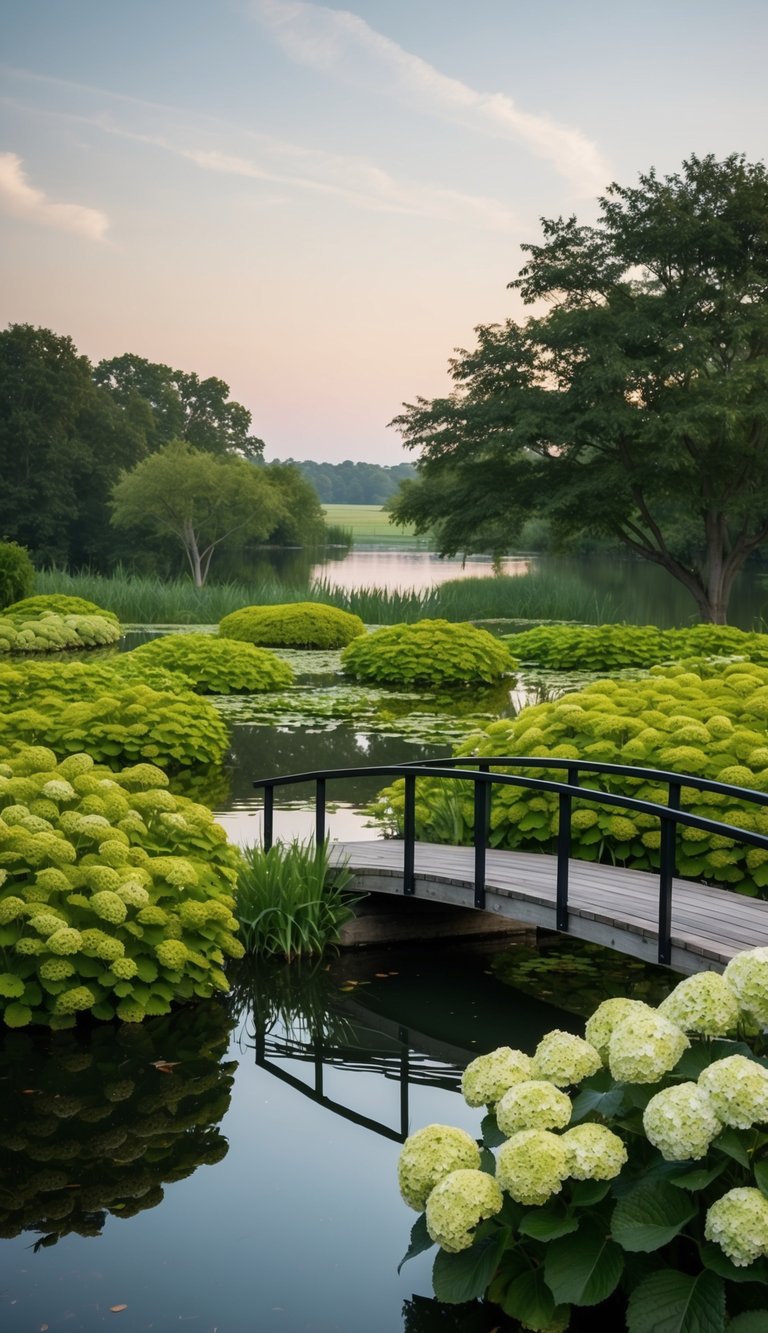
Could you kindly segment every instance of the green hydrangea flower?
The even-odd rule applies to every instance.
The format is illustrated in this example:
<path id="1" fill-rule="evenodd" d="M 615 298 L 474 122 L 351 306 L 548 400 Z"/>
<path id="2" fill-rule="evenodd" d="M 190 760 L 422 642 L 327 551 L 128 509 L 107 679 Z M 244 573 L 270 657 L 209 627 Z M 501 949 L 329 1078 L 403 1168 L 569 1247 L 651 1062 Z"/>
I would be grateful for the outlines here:
<path id="1" fill-rule="evenodd" d="M 48 980 L 55 981 L 65 980 L 74 974 L 76 970 L 74 964 L 64 957 L 58 957 L 60 958 L 48 959 L 41 963 L 39 970 L 40 976 Z"/>
<path id="2" fill-rule="evenodd" d="M 568 1156 L 561 1138 L 548 1130 L 528 1129 L 517 1133 L 505 1142 L 499 1150 L 496 1176 L 501 1187 L 507 1191 L 515 1201 L 526 1205 L 535 1206 L 546 1203 L 549 1198 L 561 1191 L 563 1181 L 569 1175 Z"/>
<path id="3" fill-rule="evenodd" d="M 567 1130 L 560 1138 L 566 1151 L 569 1177 L 580 1180 L 610 1180 L 617 1176 L 628 1159 L 627 1150 L 621 1138 L 606 1126 L 592 1123 L 584 1123 Z"/>
<path id="4" fill-rule="evenodd" d="M 758 1189 L 747 1187 L 738 1187 L 729 1191 L 712 1205 L 707 1212 L 705 1227 L 705 1237 L 719 1245 L 736 1267 L 746 1267 L 768 1253 L 768 1201 Z"/>
<path id="5" fill-rule="evenodd" d="M 86 986 L 82 985 L 62 992 L 56 997 L 55 1012 L 62 1014 L 73 1014 L 90 1008 L 95 1002 L 94 992 Z"/>
<path id="6" fill-rule="evenodd" d="M 188 957 L 188 950 L 181 940 L 167 939 L 160 942 L 155 949 L 156 955 L 162 964 L 174 971 L 183 969 Z"/>
<path id="7" fill-rule="evenodd" d="M 713 1062 L 701 1073 L 698 1080 L 698 1087 L 709 1096 L 715 1112 L 723 1123 L 738 1128 L 749 1128 L 753 1125 L 768 1122 L 768 1069 L 745 1056 L 738 1054 Z"/>
<path id="8" fill-rule="evenodd" d="M 610 1037 L 608 1062 L 612 1077 L 621 1082 L 644 1084 L 657 1082 L 674 1067 L 690 1044 L 684 1032 L 675 1024 L 656 1011 L 651 1011 L 647 1014 L 635 1012 L 616 1024 Z"/>
<path id="9" fill-rule="evenodd" d="M 507 1090 L 496 1104 L 495 1113 L 498 1126 L 503 1134 L 510 1136 L 521 1130 L 530 1128 L 549 1129 L 561 1129 L 569 1123 L 572 1112 L 571 1099 L 548 1081 L 530 1080 L 517 1083 Z"/>
<path id="10" fill-rule="evenodd" d="M 693 1082 L 685 1082 L 662 1090 L 649 1100 L 643 1115 L 643 1127 L 647 1138 L 661 1153 L 666 1161 L 698 1160 L 706 1155 L 712 1142 L 721 1131 L 723 1126 L 716 1113 L 713 1101 L 705 1090 Z"/>
<path id="11" fill-rule="evenodd" d="M 598 1052 L 603 1063 L 607 1065 L 610 1038 L 616 1024 L 629 1016 L 634 1012 L 654 1013 L 651 1007 L 641 1001 L 620 997 L 604 1000 L 587 1021 L 585 1028 L 585 1038 Z"/>
<path id="12" fill-rule="evenodd" d="M 76 929 L 67 927 L 58 930 L 48 937 L 46 943 L 48 948 L 57 955 L 70 955 L 75 954 L 80 950 L 82 942 L 81 933 Z"/>
<path id="13" fill-rule="evenodd" d="M 714 972 L 701 972 L 685 978 L 680 982 L 658 1007 L 658 1012 L 668 1018 L 685 1032 L 708 1037 L 727 1036 L 737 1028 L 740 1016 L 739 1004 L 735 993 L 724 977 Z"/>
<path id="14" fill-rule="evenodd" d="M 742 1009 L 761 1025 L 768 1024 L 768 948 L 762 947 L 749 951 L 745 951 L 735 956 L 724 969 L 724 979 L 734 992 Z"/>
<path id="15" fill-rule="evenodd" d="M 103 890 L 93 894 L 91 901 L 91 907 L 98 916 L 114 925 L 119 925 L 126 919 L 127 911 L 125 903 L 115 892 L 108 890 Z"/>
<path id="16" fill-rule="evenodd" d="M 559 1087 L 575 1085 L 596 1072 L 602 1067 L 601 1057 L 596 1049 L 586 1040 L 566 1031 L 555 1029 L 546 1034 L 537 1047 L 533 1057 L 534 1077 L 548 1081 Z"/>
<path id="17" fill-rule="evenodd" d="M 109 962 L 124 955 L 125 947 L 122 941 L 97 928 L 86 928 L 81 933 L 81 949 L 87 954 L 91 954 L 100 959 Z"/>
<path id="18" fill-rule="evenodd" d="M 482 1170 L 460 1169 L 453 1172 L 440 1181 L 430 1193 L 426 1206 L 426 1226 L 430 1237 L 448 1253 L 457 1253 L 472 1246 L 476 1229 L 480 1222 L 493 1216 L 501 1210 L 503 1203 L 502 1192 L 496 1180 Z"/>
<path id="19" fill-rule="evenodd" d="M 432 1123 L 406 1139 L 398 1159 L 398 1178 L 401 1195 L 408 1206 L 419 1212 L 424 1209 L 433 1190 L 444 1178 L 459 1169 L 479 1170 L 481 1158 L 477 1143 L 462 1129 Z"/>
<path id="20" fill-rule="evenodd" d="M 533 1061 L 522 1051 L 508 1047 L 500 1047 L 490 1053 L 477 1057 L 467 1066 L 462 1075 L 461 1090 L 469 1106 L 476 1107 L 484 1105 L 493 1106 L 513 1084 L 533 1078 Z"/>

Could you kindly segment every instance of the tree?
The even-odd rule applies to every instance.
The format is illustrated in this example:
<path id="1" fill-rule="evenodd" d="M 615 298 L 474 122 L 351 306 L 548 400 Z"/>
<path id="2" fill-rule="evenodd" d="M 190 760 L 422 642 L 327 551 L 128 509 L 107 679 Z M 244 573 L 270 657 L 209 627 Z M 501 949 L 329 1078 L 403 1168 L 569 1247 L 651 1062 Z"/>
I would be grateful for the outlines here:
<path id="1" fill-rule="evenodd" d="M 691 156 L 678 173 L 660 179 L 652 168 L 635 187 L 608 186 L 595 226 L 580 225 L 575 217 L 543 220 L 543 244 L 522 246 L 528 258 L 513 286 L 528 305 L 546 303 L 546 312 L 521 323 L 479 326 L 474 351 L 460 350 L 450 366 L 456 389 L 446 398 L 409 403 L 396 421 L 408 446 L 421 449 L 417 480 L 404 485 L 394 507 L 396 521 L 436 530 L 442 554 L 506 549 L 530 514 L 546 514 L 563 538 L 587 532 L 612 535 L 637 555 L 660 565 L 691 592 L 703 620 L 724 623 L 733 582 L 748 556 L 768 540 L 768 172 L 734 154 L 721 161 Z M 694 521 L 698 536 L 692 556 L 677 538 Z"/>
<path id="2" fill-rule="evenodd" d="M 182 547 L 196 587 L 205 585 L 214 550 L 234 535 L 265 539 L 285 516 L 280 492 L 272 483 L 265 470 L 235 456 L 218 457 L 193 448 L 188 442 L 172 441 L 140 463 L 132 471 L 123 473 L 113 491 L 113 522 L 117 527 L 143 529 L 158 535 L 172 534 Z"/>
<path id="3" fill-rule="evenodd" d="M 93 374 L 96 384 L 106 389 L 134 424 L 144 432 L 148 451 L 153 452 L 175 438 L 185 440 L 195 448 L 217 454 L 234 453 L 256 460 L 263 458 L 263 440 L 249 434 L 252 414 L 239 403 L 229 401 L 229 385 L 214 376 L 201 380 L 197 374 L 180 371 L 160 363 L 153 363 L 132 353 L 99 362 Z"/>
<path id="4" fill-rule="evenodd" d="M 281 546 L 309 546 L 322 544 L 325 536 L 325 523 L 324 512 L 316 491 L 309 480 L 303 475 L 298 466 L 287 463 L 271 463 L 262 470 L 281 496 L 283 507 L 283 517 L 269 535 L 270 544 Z"/>

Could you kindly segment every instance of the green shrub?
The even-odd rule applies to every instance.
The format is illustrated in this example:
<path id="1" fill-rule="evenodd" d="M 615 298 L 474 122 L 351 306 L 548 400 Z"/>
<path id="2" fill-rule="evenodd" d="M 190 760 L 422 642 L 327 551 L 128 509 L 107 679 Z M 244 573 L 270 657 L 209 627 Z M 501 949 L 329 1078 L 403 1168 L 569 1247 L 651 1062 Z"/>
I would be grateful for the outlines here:
<path id="1" fill-rule="evenodd" d="M 605 671 L 636 667 L 648 667 L 667 661 L 714 656 L 740 656 L 762 664 L 768 664 L 768 635 L 749 633 L 732 627 L 703 624 L 683 629 L 662 630 L 652 625 L 605 624 L 597 626 L 544 625 L 516 634 L 505 636 L 505 640 L 521 661 L 556 670 L 580 670 Z"/>
<path id="2" fill-rule="evenodd" d="M 364 632 L 364 626 L 359 617 L 331 606 L 308 602 L 245 607 L 226 616 L 220 622 L 219 629 L 221 636 L 263 646 L 322 649 L 333 649 L 342 647 Z"/>
<path id="3" fill-rule="evenodd" d="M 146 759 L 167 769 L 220 762 L 228 745 L 228 729 L 211 703 L 184 689 L 158 689 L 130 678 L 119 660 L 118 665 L 24 661 L 0 664 L 0 748 L 26 744 L 46 744 L 61 756 L 85 750 L 93 759 L 112 765 Z"/>
<path id="4" fill-rule="evenodd" d="M 235 1064 L 221 1061 L 228 1049 L 230 1023 L 224 1006 L 213 1002 L 136 1024 L 97 1025 L 87 1031 L 52 1033 L 45 1042 L 29 1032 L 6 1033 L 4 1044 L 4 1089 L 0 1104 L 0 1237 L 9 1238 L 28 1230 L 41 1234 L 47 1247 L 69 1234 L 100 1235 L 108 1215 L 127 1218 L 163 1202 L 163 1185 L 191 1175 L 199 1165 L 218 1163 L 227 1153 L 227 1141 L 217 1127 L 229 1104 Z"/>
<path id="5" fill-rule="evenodd" d="M 604 679 L 557 700 L 526 708 L 516 718 L 497 720 L 456 748 L 456 755 L 537 756 L 615 763 L 687 773 L 764 791 L 768 790 L 768 668 L 740 662 L 694 672 L 682 666 L 656 669 L 646 678 L 629 682 Z M 659 868 L 660 824 L 654 817 L 576 800 L 572 824 L 573 855 L 583 860 L 604 860 L 646 871 Z M 684 877 L 715 882 L 750 895 L 763 894 L 768 886 L 768 852 L 683 826 L 678 831 L 677 873 Z M 554 851 L 558 824 L 557 796 L 508 786 L 493 788 L 490 842 L 496 847 Z M 472 840 L 473 800 L 469 784 L 420 777 L 417 786 L 417 836 L 426 840 L 468 843 Z M 683 788 L 683 807 L 695 814 L 768 834 L 768 810 L 726 796 Z M 647 779 L 627 779 L 585 774 L 582 784 L 658 802 L 666 801 L 666 785 Z M 373 812 L 391 831 L 402 829 L 403 789 L 400 781 L 381 793 Z M 563 779 L 562 770 L 522 769 L 529 776 Z"/>
<path id="6" fill-rule="evenodd" d="M 119 640 L 123 634 L 117 620 L 105 616 L 76 614 L 61 615 L 51 612 L 46 612 L 34 617 L 29 613 L 6 614 L 0 617 L 0 653 L 22 653 L 53 652 L 107 646 Z"/>
<path id="7" fill-rule="evenodd" d="M 29 596 L 32 592 L 35 581 L 35 570 L 26 548 L 15 542 L 0 542 L 0 609 Z"/>
<path id="8" fill-rule="evenodd" d="M 6 1026 L 45 1024 L 55 1028 L 72 1027 L 81 1011 L 106 1021 L 116 1016 L 129 1023 L 169 1011 L 172 1003 L 206 998 L 229 987 L 223 969 L 225 958 L 243 956 L 232 911 L 239 856 L 207 809 L 170 794 L 166 775 L 148 763 L 113 772 L 99 767 L 83 752 L 58 762 L 52 750 L 34 745 L 0 764 L 0 1004 Z"/>
<path id="9" fill-rule="evenodd" d="M 30 618 L 34 619 L 46 613 L 51 613 L 62 616 L 77 615 L 105 617 L 118 622 L 118 618 L 113 612 L 102 607 L 94 602 L 78 596 L 61 594 L 41 594 L 26 597 L 7 606 L 2 614 L 6 616 Z"/>
<path id="10" fill-rule="evenodd" d="M 278 954 L 289 960 L 323 952 L 325 947 L 338 942 L 340 927 L 354 916 L 349 898 L 344 891 L 352 876 L 344 866 L 330 866 L 328 842 L 316 850 L 312 841 L 302 843 L 295 840 L 289 844 L 276 844 L 268 851 L 255 846 L 245 848 L 236 890 L 236 912 L 240 925 L 240 935 L 248 954 Z"/>
<path id="11" fill-rule="evenodd" d="M 293 672 L 289 665 L 267 650 L 258 648 L 249 643 L 203 634 L 178 634 L 156 638 L 141 645 L 130 654 L 134 659 L 172 671 L 179 669 L 199 693 L 226 693 L 253 692 L 281 689 L 293 684 Z"/>
<path id="12" fill-rule="evenodd" d="M 385 684 L 450 686 L 480 681 L 490 683 L 512 671 L 516 664 L 505 645 L 491 634 L 468 624 L 455 624 L 440 620 L 424 620 L 415 623 L 382 628 L 350 644 L 342 654 L 342 669 L 354 678 Z"/>

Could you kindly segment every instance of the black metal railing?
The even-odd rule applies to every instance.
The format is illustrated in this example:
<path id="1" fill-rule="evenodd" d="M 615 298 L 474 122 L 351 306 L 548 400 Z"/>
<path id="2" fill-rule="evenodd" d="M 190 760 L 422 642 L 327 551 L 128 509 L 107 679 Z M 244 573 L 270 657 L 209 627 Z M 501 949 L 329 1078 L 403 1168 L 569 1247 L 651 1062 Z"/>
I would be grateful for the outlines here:
<path id="1" fill-rule="evenodd" d="M 274 836 L 274 795 L 276 787 L 315 783 L 315 840 L 318 847 L 326 838 L 326 783 L 339 779 L 379 777 L 404 778 L 403 843 L 403 891 L 406 896 L 415 894 L 416 781 L 424 775 L 474 783 L 474 906 L 481 910 L 485 907 L 486 857 L 493 786 L 515 786 L 557 795 L 559 820 L 557 841 L 556 922 L 557 930 L 567 932 L 572 803 L 574 798 L 658 817 L 661 826 L 658 922 L 658 961 L 668 965 L 671 958 L 672 883 L 675 873 L 677 827 L 682 824 L 768 851 L 768 835 L 694 814 L 681 807 L 684 788 L 724 795 L 739 801 L 761 806 L 768 806 L 768 793 L 694 776 L 661 770 L 549 757 L 462 757 L 420 761 L 412 764 L 363 766 L 325 770 L 260 779 L 252 785 L 264 791 L 263 845 L 269 850 Z M 581 786 L 583 773 L 662 784 L 667 787 L 667 803 L 643 800 L 624 793 Z M 565 770 L 566 781 L 534 777 L 529 774 L 492 771 L 504 768 Z"/>

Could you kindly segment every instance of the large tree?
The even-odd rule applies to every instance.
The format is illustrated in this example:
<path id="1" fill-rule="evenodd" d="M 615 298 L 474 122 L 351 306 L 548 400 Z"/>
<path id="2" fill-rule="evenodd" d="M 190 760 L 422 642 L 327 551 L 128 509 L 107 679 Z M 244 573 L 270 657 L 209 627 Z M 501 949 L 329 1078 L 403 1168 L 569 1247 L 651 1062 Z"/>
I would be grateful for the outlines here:
<path id="1" fill-rule="evenodd" d="M 615 537 L 632 552 L 663 567 L 692 593 L 703 621 L 724 622 L 733 581 L 748 556 L 768 540 L 768 174 L 763 163 L 751 164 L 735 153 L 724 160 L 690 157 L 678 173 L 660 179 L 652 169 L 634 187 L 608 186 L 595 225 L 580 225 L 575 217 L 544 220 L 542 244 L 522 246 L 528 259 L 512 286 L 527 304 L 545 309 L 525 321 L 478 327 L 476 348 L 459 351 L 450 368 L 456 388 L 446 399 L 419 399 L 395 420 L 408 446 L 420 449 L 417 480 L 405 483 L 394 507 L 395 519 L 435 531 L 442 553 L 508 549 L 526 516 L 546 514 L 563 538 L 589 532 Z M 678 542 L 682 518 L 695 523 L 699 536 L 692 554 Z"/>
<path id="2" fill-rule="evenodd" d="M 185 441 L 172 441 L 121 476 L 113 491 L 113 522 L 117 527 L 134 529 L 161 536 L 172 535 L 182 548 L 195 585 L 201 587 L 205 584 L 214 552 L 222 543 L 235 537 L 265 539 L 285 517 L 283 495 L 270 478 L 267 471 L 235 456 L 218 457 L 194 448 Z"/>

